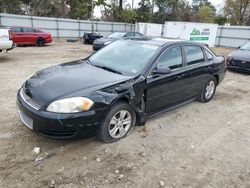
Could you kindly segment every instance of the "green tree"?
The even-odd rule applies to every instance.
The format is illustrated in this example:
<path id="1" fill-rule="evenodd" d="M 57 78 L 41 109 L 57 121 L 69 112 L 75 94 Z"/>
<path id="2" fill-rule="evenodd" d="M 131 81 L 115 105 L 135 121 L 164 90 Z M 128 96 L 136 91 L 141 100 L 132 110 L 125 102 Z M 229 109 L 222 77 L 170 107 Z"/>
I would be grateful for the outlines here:
<path id="1" fill-rule="evenodd" d="M 227 19 L 225 16 L 219 15 L 214 18 L 214 23 L 221 25 L 224 25 L 226 23 Z"/>
<path id="2" fill-rule="evenodd" d="M 136 11 L 137 15 L 137 21 L 142 22 L 151 22 L 152 20 L 152 13 L 151 8 L 152 10 L 152 5 L 150 0 L 140 0 L 142 1 L 138 3 L 139 7 Z"/>
<path id="3" fill-rule="evenodd" d="M 154 21 L 159 23 L 163 23 L 166 21 L 190 21 L 192 16 L 192 10 L 188 2 L 184 0 L 156 0 L 156 2 L 155 3 L 158 8 L 158 10 L 154 15 Z"/>
<path id="4" fill-rule="evenodd" d="M 247 24 L 247 23 L 250 18 L 250 0 L 226 0 L 224 10 L 224 15 L 227 17 L 231 24 L 236 25 L 242 25 Z"/>
<path id="5" fill-rule="evenodd" d="M 75 19 L 89 19 L 91 16 L 92 4 L 91 0 L 68 0 L 67 3 L 70 7 L 70 10 L 68 14 L 70 18 Z"/>
<path id="6" fill-rule="evenodd" d="M 207 6 L 211 8 L 214 13 L 216 12 L 216 8 L 211 4 L 212 3 L 207 0 L 193 0 L 192 5 L 192 6 L 194 13 L 197 13 L 199 9 L 200 8 L 204 6 Z"/>
<path id="7" fill-rule="evenodd" d="M 22 13 L 21 4 L 22 6 L 22 1 L 20 0 L 0 0 L 0 12 L 8 13 L 13 14 L 20 14 Z"/>
<path id="8" fill-rule="evenodd" d="M 199 22 L 212 23 L 213 23 L 215 15 L 211 7 L 207 6 L 203 6 L 199 8 L 197 13 L 196 16 L 196 17 Z"/>

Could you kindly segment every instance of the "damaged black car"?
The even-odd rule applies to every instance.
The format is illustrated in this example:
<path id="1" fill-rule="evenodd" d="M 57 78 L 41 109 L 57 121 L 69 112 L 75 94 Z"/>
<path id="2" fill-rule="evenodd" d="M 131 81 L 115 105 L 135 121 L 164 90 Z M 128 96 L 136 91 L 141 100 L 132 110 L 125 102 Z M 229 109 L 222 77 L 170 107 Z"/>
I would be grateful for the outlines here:
<path id="1" fill-rule="evenodd" d="M 238 71 L 250 74 L 250 42 L 248 42 L 243 45 L 239 47 L 238 48 L 238 49 L 232 52 L 229 56 L 227 60 L 228 65 L 227 68 L 231 70 Z"/>
<path id="2" fill-rule="evenodd" d="M 116 41 L 85 59 L 67 63 L 47 68 L 38 72 L 33 75 L 26 81 L 18 92 L 17 97 L 18 110 L 21 121 L 28 127 L 44 136 L 52 138 L 70 138 L 85 134 L 89 134 L 94 131 L 100 140 L 107 143 L 115 142 L 129 134 L 135 125 L 144 125 L 147 119 L 157 114 L 177 107 L 191 101 L 196 100 L 206 103 L 212 99 L 218 85 L 223 79 L 226 73 L 224 58 L 216 55 L 202 44 L 173 40 L 145 38 L 130 38 Z"/>

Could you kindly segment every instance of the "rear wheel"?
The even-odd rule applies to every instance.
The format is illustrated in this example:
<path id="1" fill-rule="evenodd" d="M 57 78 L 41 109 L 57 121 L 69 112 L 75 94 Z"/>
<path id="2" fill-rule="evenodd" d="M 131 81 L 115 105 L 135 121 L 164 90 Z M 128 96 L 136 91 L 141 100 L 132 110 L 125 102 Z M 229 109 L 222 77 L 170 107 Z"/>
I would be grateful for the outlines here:
<path id="1" fill-rule="evenodd" d="M 200 95 L 198 99 L 198 101 L 205 103 L 210 101 L 213 97 L 215 93 L 217 85 L 217 81 L 216 78 L 213 77 L 209 79 L 206 84 Z"/>
<path id="2" fill-rule="evenodd" d="M 124 102 L 120 102 L 116 104 L 115 104 L 110 111 L 101 124 L 98 131 L 98 138 L 102 141 L 106 143 L 110 143 L 115 142 L 122 138 L 126 137 L 130 131 L 131 131 L 135 124 L 136 116 L 134 111 L 130 105 Z"/>
<path id="3" fill-rule="evenodd" d="M 42 38 L 38 38 L 37 41 L 37 46 L 44 46 L 45 44 L 45 40 Z"/>

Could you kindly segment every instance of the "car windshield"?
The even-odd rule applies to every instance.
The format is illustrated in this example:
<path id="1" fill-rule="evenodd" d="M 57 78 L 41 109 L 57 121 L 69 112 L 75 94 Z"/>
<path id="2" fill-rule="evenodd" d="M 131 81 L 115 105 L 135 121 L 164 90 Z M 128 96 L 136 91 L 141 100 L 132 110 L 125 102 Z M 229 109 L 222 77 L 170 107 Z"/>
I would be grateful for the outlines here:
<path id="1" fill-rule="evenodd" d="M 118 39 L 122 38 L 125 34 L 126 33 L 121 33 L 117 32 L 115 33 L 114 33 L 108 36 L 107 38 Z"/>
<path id="2" fill-rule="evenodd" d="M 126 40 L 120 40 L 115 42 L 114 42 L 92 55 L 89 59 L 90 63 L 95 66 L 101 67 L 118 72 L 125 75 L 135 76 L 140 74 L 145 69 L 149 62 L 156 52 L 158 48 L 157 46 L 145 44 L 138 42 Z"/>
<path id="3" fill-rule="evenodd" d="M 240 49 L 245 50 L 250 50 L 250 42 L 245 43 L 241 48 L 240 46 Z"/>

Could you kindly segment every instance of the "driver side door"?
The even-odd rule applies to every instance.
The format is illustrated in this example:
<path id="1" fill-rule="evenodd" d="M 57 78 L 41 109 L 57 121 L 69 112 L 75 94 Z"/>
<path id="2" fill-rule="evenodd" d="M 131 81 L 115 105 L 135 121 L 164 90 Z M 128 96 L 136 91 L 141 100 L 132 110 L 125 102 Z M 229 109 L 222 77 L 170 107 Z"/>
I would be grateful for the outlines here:
<path id="1" fill-rule="evenodd" d="M 175 46 L 167 49 L 161 54 L 156 63 L 153 69 L 147 78 L 147 83 L 148 87 L 147 90 L 146 113 L 151 114 L 163 110 L 168 107 L 174 106 L 177 103 L 183 101 L 186 97 L 185 88 L 188 87 L 186 80 L 187 80 L 186 76 L 186 72 L 184 68 L 184 62 L 183 51 L 181 46 Z M 161 66 L 166 66 L 172 70 L 168 74 L 157 74 L 157 67 Z"/>

